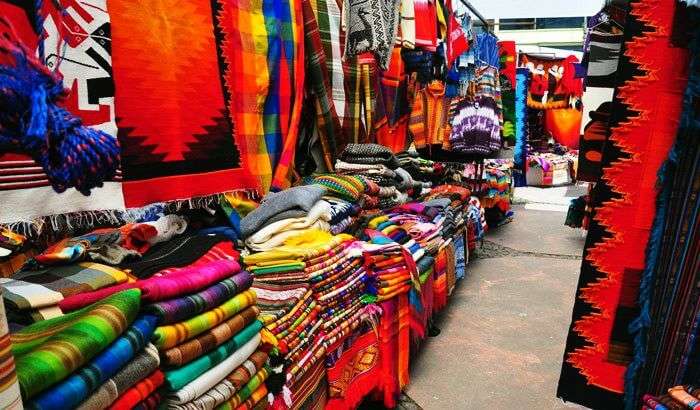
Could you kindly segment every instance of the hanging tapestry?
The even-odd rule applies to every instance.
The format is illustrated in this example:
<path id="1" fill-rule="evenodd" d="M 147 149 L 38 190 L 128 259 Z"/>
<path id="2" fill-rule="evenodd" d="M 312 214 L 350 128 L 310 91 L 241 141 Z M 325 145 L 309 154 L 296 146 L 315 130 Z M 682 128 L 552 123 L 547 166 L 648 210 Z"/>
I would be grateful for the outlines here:
<path id="1" fill-rule="evenodd" d="M 667 156 L 675 137 L 681 110 L 681 98 L 686 81 L 682 74 L 688 60 L 687 50 L 671 47 L 668 36 L 673 17 L 674 0 L 646 0 L 632 3 L 625 33 L 625 51 L 620 63 L 620 74 L 624 80 L 617 91 L 611 116 L 611 134 L 603 155 L 603 174 L 592 195 L 595 215 L 589 229 L 579 282 L 557 395 L 567 401 L 571 401 L 593 408 L 623 408 L 624 373 L 633 355 L 629 324 L 640 312 L 637 304 L 641 273 L 645 265 L 645 251 L 655 213 L 656 183 L 658 169 Z"/>
<path id="2" fill-rule="evenodd" d="M 498 46 L 500 61 L 500 82 L 502 97 L 503 108 L 502 112 L 504 124 L 503 125 L 502 134 L 505 139 L 511 141 L 511 143 L 515 141 L 515 105 L 516 47 L 514 41 L 499 41 Z"/>
<path id="3" fill-rule="evenodd" d="M 39 13 L 35 12 L 35 2 L 9 2 L 0 0 L 0 15 L 6 18 L 21 41 L 31 49 L 37 49 L 47 67 L 63 76 L 63 85 L 69 91 L 62 104 L 67 110 L 81 118 L 83 124 L 96 128 L 113 137 L 117 135 L 114 111 L 114 86 L 112 70 L 110 17 L 106 9 L 106 0 L 93 0 L 62 2 L 65 11 L 59 11 L 54 1 L 42 1 Z M 17 153 L 0 153 L 0 195 L 4 205 L 0 210 L 0 224 L 22 221 L 28 222 L 47 215 L 81 211 L 125 209 L 119 173 L 112 181 L 105 182 L 104 186 L 92 190 L 90 196 L 86 196 L 71 188 L 60 194 L 54 191 L 47 176 L 40 166 L 28 155 Z M 40 37 L 33 27 L 40 27 L 43 41 L 39 41 Z"/>

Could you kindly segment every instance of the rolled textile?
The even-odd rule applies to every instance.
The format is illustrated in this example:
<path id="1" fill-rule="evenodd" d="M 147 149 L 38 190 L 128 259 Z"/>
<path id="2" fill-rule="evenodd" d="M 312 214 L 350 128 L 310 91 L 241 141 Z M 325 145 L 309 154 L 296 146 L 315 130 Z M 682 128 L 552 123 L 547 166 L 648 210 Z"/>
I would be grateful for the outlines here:
<path id="1" fill-rule="evenodd" d="M 259 313 L 257 306 L 249 306 L 226 321 L 193 339 L 176 346 L 163 352 L 163 361 L 166 366 L 181 366 L 209 352 L 231 338 L 237 333 L 250 324 L 256 319 Z"/>
<path id="2" fill-rule="evenodd" d="M 141 380 L 145 378 L 159 367 L 160 363 L 158 350 L 152 344 L 148 344 L 141 353 L 140 353 L 117 373 L 103 384 L 91 395 L 76 408 L 79 410 L 100 410 L 106 408 L 110 405 L 129 388 Z"/>
<path id="3" fill-rule="evenodd" d="M 174 409 L 191 410 L 212 410 L 230 399 L 247 384 L 256 373 L 263 368 L 266 363 L 269 356 L 265 348 L 259 348 L 250 357 L 233 371 L 226 376 L 222 381 L 192 401 L 182 404 L 177 404 L 171 403 L 169 407 Z"/>
<path id="4" fill-rule="evenodd" d="M 0 401 L 5 410 L 19 410 L 23 408 L 20 389 L 15 371 L 14 359 L 12 354 L 9 330 L 5 314 L 4 305 L 2 299 L 0 299 L 0 397 Z"/>
<path id="5" fill-rule="evenodd" d="M 259 332 L 262 328 L 262 322 L 256 321 L 237 334 L 232 338 L 211 352 L 179 368 L 166 372 L 166 386 L 171 391 L 177 391 L 202 374 L 242 347 L 246 343 L 250 342 L 257 347 L 260 341 L 260 336 Z"/>
<path id="6" fill-rule="evenodd" d="M 183 297 L 169 300 L 145 306 L 143 311 L 153 314 L 157 316 L 159 325 L 166 325 L 186 320 L 206 311 L 213 309 L 222 304 L 233 297 L 237 294 L 246 290 L 252 285 L 253 277 L 247 272 L 243 271 L 224 281 L 217 283 L 202 291 Z"/>
<path id="7" fill-rule="evenodd" d="M 102 301 L 70 314 L 31 325 L 12 335 L 13 351 L 16 355 L 17 373 L 23 397 L 28 398 L 63 379 L 92 358 L 117 338 L 135 318 L 139 309 L 141 292 L 135 288 L 111 296 Z"/>
<path id="8" fill-rule="evenodd" d="M 111 410 L 117 410 L 130 409 L 149 396 L 164 383 L 164 376 L 163 372 L 157 369 L 144 379 L 140 381 L 130 388 L 125 391 L 109 408 Z"/>
<path id="9" fill-rule="evenodd" d="M 0 285 L 3 289 L 3 297 L 7 302 L 8 308 L 18 310 L 35 309 L 58 304 L 65 297 L 91 291 L 126 282 L 129 278 L 125 272 L 103 264 L 90 262 L 82 262 L 74 264 L 54 267 L 47 269 L 17 272 L 10 278 L 0 278 Z"/>
<path id="10" fill-rule="evenodd" d="M 79 404 L 103 383 L 118 372 L 121 368 L 134 358 L 134 356 L 144 348 L 151 338 L 156 326 L 156 317 L 151 315 L 138 317 L 127 331 L 93 359 L 90 363 L 61 382 L 43 393 L 27 405 L 32 408 L 49 409 L 62 409 L 75 407 Z"/>
<path id="11" fill-rule="evenodd" d="M 217 408 L 221 410 L 237 409 L 252 396 L 258 400 L 252 403 L 250 407 L 251 407 L 260 400 L 260 392 L 254 396 L 252 395 L 261 387 L 265 387 L 264 383 L 268 376 L 270 371 L 269 367 L 265 366 L 255 374 L 247 384 L 232 398 Z M 267 394 L 265 393 L 263 397 Z"/>
<path id="12" fill-rule="evenodd" d="M 223 380 L 226 376 L 232 372 L 249 358 L 258 348 L 259 342 L 255 342 L 255 337 L 247 343 L 227 357 L 219 363 L 171 395 L 169 400 L 178 404 L 183 404 L 195 399 L 208 391 Z"/>
<path id="13" fill-rule="evenodd" d="M 218 325 L 236 314 L 247 307 L 255 304 L 256 300 L 256 295 L 254 291 L 249 290 L 242 292 L 215 308 L 185 321 L 171 325 L 157 327 L 154 333 L 153 342 L 161 350 L 169 349 L 202 333 Z"/>

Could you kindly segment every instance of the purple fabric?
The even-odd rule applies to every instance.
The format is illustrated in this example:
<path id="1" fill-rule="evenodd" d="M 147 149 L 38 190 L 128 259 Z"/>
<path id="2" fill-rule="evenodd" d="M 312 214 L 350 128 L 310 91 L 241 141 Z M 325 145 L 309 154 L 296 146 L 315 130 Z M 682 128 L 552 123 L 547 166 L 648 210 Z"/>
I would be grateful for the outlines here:
<path id="1" fill-rule="evenodd" d="M 200 292 L 193 294 L 152 304 L 145 307 L 146 312 L 156 315 L 159 320 L 159 325 L 171 324 L 183 321 L 216 307 L 227 301 L 237 294 L 246 290 L 252 285 L 253 277 L 249 272 L 242 271 L 231 277 L 213 285 Z"/>

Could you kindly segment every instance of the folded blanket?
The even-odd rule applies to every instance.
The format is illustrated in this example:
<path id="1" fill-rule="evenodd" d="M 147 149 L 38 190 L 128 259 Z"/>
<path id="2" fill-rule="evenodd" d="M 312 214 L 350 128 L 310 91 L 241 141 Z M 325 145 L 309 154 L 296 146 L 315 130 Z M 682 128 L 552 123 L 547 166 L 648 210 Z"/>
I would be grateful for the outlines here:
<path id="1" fill-rule="evenodd" d="M 0 286 L 8 309 L 24 310 L 29 309 L 35 309 L 58 304 L 65 297 L 96 290 L 128 281 L 128 275 L 122 271 L 103 264 L 88 262 L 82 262 L 75 264 L 67 265 L 33 271 L 21 271 L 16 273 L 10 278 L 0 278 Z"/>
<path id="2" fill-rule="evenodd" d="M 152 344 L 148 344 L 133 360 L 128 363 L 117 373 L 103 384 L 78 407 L 79 410 L 100 410 L 106 408 L 110 405 L 129 388 L 146 377 L 158 368 L 160 363 L 158 350 Z"/>
<path id="3" fill-rule="evenodd" d="M 243 363 L 257 350 L 259 343 L 259 338 L 254 338 L 216 365 L 171 395 L 168 401 L 178 404 L 183 404 L 193 400 L 210 390 Z"/>
<path id="4" fill-rule="evenodd" d="M 255 321 L 232 338 L 208 354 L 193 361 L 182 367 L 166 372 L 166 385 L 169 391 L 177 391 L 193 380 L 198 377 L 230 355 L 240 348 L 246 343 L 253 339 L 256 346 L 260 341 L 260 336 L 259 332 L 262 328 L 262 323 Z"/>
<path id="5" fill-rule="evenodd" d="M 148 315 L 137 318 L 127 331 L 93 359 L 90 363 L 61 382 L 43 393 L 30 402 L 29 406 L 33 408 L 50 409 L 58 409 L 73 408 L 79 404 L 103 383 L 118 372 L 123 366 L 133 359 L 135 355 L 143 349 L 150 339 L 155 328 L 156 320 L 155 316 Z"/>
<path id="6" fill-rule="evenodd" d="M 237 294 L 246 290 L 252 285 L 253 278 L 248 272 L 242 271 L 230 278 L 217 283 L 198 293 L 145 306 L 143 311 L 156 315 L 160 326 L 183 321 L 203 312 L 210 310 L 220 305 L 233 297 Z"/>
<path id="7" fill-rule="evenodd" d="M 242 237 L 246 238 L 264 226 L 270 218 L 280 213 L 293 209 L 300 209 L 308 212 L 317 201 L 320 200 L 325 192 L 325 188 L 317 185 L 302 186 L 294 187 L 275 193 L 268 193 L 263 199 L 259 207 L 252 211 L 242 219 L 240 224 Z"/>
<path id="8" fill-rule="evenodd" d="M 382 145 L 370 143 L 364 144 L 357 144 L 351 143 L 346 146 L 339 156 L 339 159 L 348 163 L 365 164 L 385 164 L 389 169 L 394 169 L 398 167 L 398 163 L 395 156 L 390 149 Z"/>
<path id="9" fill-rule="evenodd" d="M 237 409 L 261 387 L 265 387 L 264 383 L 270 373 L 270 369 L 266 366 L 265 366 L 255 374 L 255 376 L 232 398 L 231 398 L 217 409 L 230 409 L 234 410 Z M 267 393 L 258 392 L 250 404 L 250 409 L 261 399 L 260 394 L 265 397 Z"/>
<path id="10" fill-rule="evenodd" d="M 255 306 L 249 306 L 228 320 L 193 339 L 176 346 L 163 352 L 163 361 L 166 366 L 181 366 L 209 352 L 222 344 L 251 323 L 256 319 L 259 313 L 259 309 Z"/>
<path id="11" fill-rule="evenodd" d="M 33 324 L 12 335 L 13 351 L 16 358 L 17 374 L 24 399 L 28 399 L 64 378 L 91 359 L 116 339 L 129 325 L 135 318 L 139 309 L 141 292 L 135 289 L 117 293 L 102 301 L 70 314 Z"/>
<path id="12" fill-rule="evenodd" d="M 158 327 L 154 333 L 153 342 L 160 350 L 165 350 L 171 348 L 216 326 L 247 307 L 255 304 L 256 300 L 256 295 L 254 291 L 248 290 L 239 294 L 217 307 L 211 310 L 194 317 L 186 321 L 170 325 Z"/>
<path id="13" fill-rule="evenodd" d="M 6 410 L 19 410 L 23 408 L 20 390 L 15 371 L 14 359 L 11 350 L 11 344 L 8 324 L 6 320 L 4 305 L 0 298 L 0 369 L 2 369 L 0 375 L 0 402 Z M 5 232 L 0 234 L 11 235 L 13 232 Z"/>
<path id="14" fill-rule="evenodd" d="M 144 301 L 153 302 L 170 299 L 195 292 L 227 278 L 240 271 L 240 265 L 235 260 L 216 260 L 207 263 L 175 270 L 163 276 L 157 276 L 131 283 L 125 283 L 84 294 L 74 295 L 64 299 L 58 304 L 62 311 L 68 312 L 84 306 L 89 303 L 93 303 L 117 292 L 127 289 L 137 288 L 142 290 L 142 297 Z"/>
<path id="15" fill-rule="evenodd" d="M 212 410 L 230 399 L 247 384 L 256 373 L 261 370 L 266 363 L 269 356 L 267 352 L 267 348 L 260 348 L 249 357 L 249 358 L 230 373 L 219 383 L 195 399 L 183 404 L 170 403 L 168 408 L 187 410 Z"/>
<path id="16" fill-rule="evenodd" d="M 144 400 L 164 383 L 164 373 L 157 369 L 144 379 L 140 381 L 123 393 L 108 409 L 115 410 L 131 409 L 140 402 Z"/>
<path id="17" fill-rule="evenodd" d="M 128 269 L 132 275 L 143 279 L 151 276 L 162 269 L 174 267 L 182 267 L 191 264 L 207 253 L 211 249 L 216 245 L 224 241 L 228 241 L 228 238 L 222 235 L 195 235 L 175 238 L 166 242 L 160 243 L 154 246 L 137 261 L 130 261 L 119 265 L 124 269 Z"/>

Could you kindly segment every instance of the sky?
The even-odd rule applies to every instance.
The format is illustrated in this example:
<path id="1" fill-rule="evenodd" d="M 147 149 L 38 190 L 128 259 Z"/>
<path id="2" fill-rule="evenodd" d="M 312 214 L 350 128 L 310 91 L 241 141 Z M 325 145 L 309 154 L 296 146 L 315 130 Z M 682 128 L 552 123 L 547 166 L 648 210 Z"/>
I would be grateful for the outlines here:
<path id="1" fill-rule="evenodd" d="M 545 17 L 570 17 L 591 16 L 597 13 L 602 7 L 605 2 L 604 0 L 491 0 L 470 0 L 473 6 L 487 19 L 500 18 L 522 18 Z"/>

